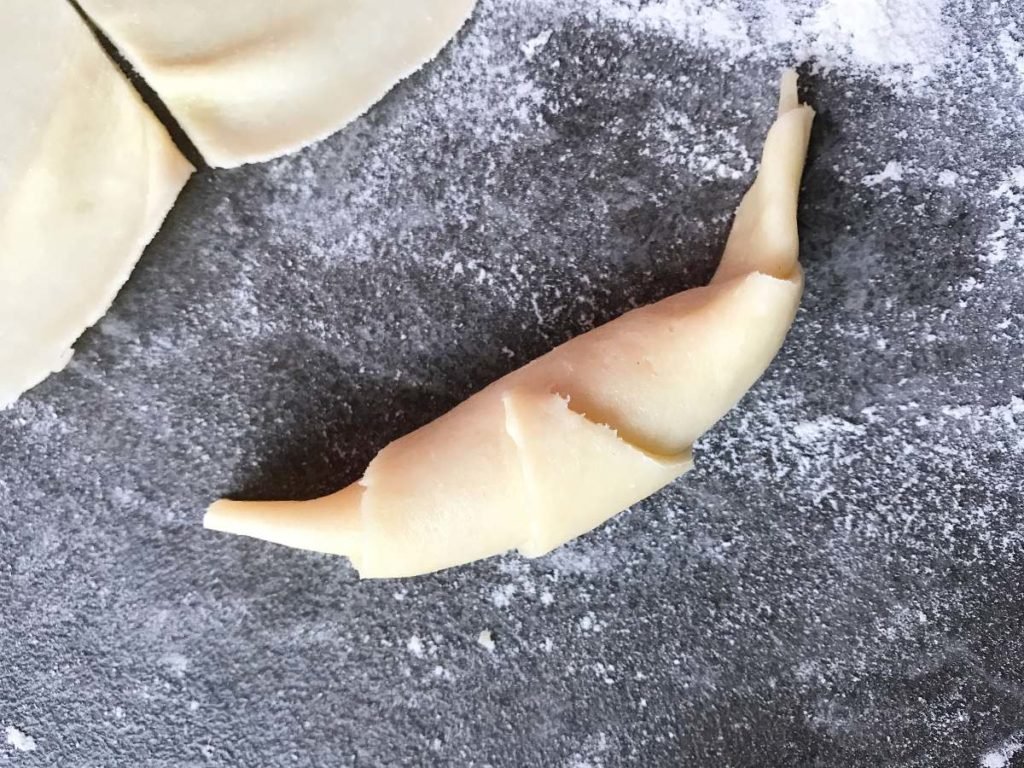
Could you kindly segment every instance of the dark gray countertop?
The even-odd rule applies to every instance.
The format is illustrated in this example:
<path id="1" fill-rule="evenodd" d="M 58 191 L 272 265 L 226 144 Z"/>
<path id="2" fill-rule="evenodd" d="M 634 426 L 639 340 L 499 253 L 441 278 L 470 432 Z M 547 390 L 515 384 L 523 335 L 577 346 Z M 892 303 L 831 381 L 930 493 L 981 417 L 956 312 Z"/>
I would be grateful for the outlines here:
<path id="1" fill-rule="evenodd" d="M 696 471 L 601 529 L 535 562 L 512 555 L 406 582 L 358 582 L 346 561 L 203 531 L 201 510 L 219 494 L 316 496 L 354 480 L 376 450 L 551 346 L 629 308 L 703 281 L 710 273 L 772 117 L 777 70 L 800 53 L 800 43 L 758 39 L 776 2 L 740 5 L 749 47 L 705 16 L 691 35 L 680 21 L 701 4 L 567 3 L 487 0 L 454 46 L 350 128 L 321 144 L 270 164 L 196 175 L 107 317 L 80 340 L 73 363 L 0 416 L 0 723 L 35 739 L 34 752 L 0 743 L 1 766 L 774 766 L 1024 766 L 1024 383 L 1024 111 L 1024 10 L 1013 0 L 971 13 L 964 2 L 947 3 L 943 46 L 922 43 L 893 75 L 859 37 L 845 54 L 820 42 L 807 50 L 831 68 L 805 68 L 806 93 L 818 110 L 800 216 L 808 292 L 785 349 L 760 384 L 698 446 Z"/>

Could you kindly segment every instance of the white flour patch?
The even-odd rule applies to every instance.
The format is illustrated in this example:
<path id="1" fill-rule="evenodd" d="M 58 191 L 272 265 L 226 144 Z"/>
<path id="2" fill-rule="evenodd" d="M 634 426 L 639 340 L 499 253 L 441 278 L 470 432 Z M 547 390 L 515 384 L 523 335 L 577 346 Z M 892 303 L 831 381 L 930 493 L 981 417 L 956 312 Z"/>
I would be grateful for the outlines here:
<path id="1" fill-rule="evenodd" d="M 170 652 L 160 657 L 159 662 L 167 671 L 179 677 L 183 677 L 187 671 L 189 666 L 189 659 L 182 654 L 175 652 Z"/>
<path id="2" fill-rule="evenodd" d="M 1024 734 L 1019 733 L 1012 736 L 999 746 L 983 755 L 980 759 L 979 764 L 981 768 L 1009 768 L 1011 759 L 1019 752 L 1024 750 Z"/>
<path id="3" fill-rule="evenodd" d="M 499 608 L 507 608 L 511 604 L 513 596 L 517 593 L 517 587 L 511 583 L 493 588 L 491 595 L 491 600 L 494 605 Z"/>
<path id="4" fill-rule="evenodd" d="M 567 762 L 563 764 L 566 768 L 602 768 L 606 765 L 604 757 L 610 747 L 610 742 L 606 733 L 600 732 L 588 736 L 578 750 L 571 755 Z"/>
<path id="5" fill-rule="evenodd" d="M 799 422 L 793 428 L 794 435 L 801 443 L 810 444 L 825 442 L 840 434 L 857 435 L 863 435 L 865 431 L 864 427 L 833 416 L 824 416 L 810 422 Z"/>
<path id="6" fill-rule="evenodd" d="M 942 414 L 962 424 L 965 432 L 969 434 L 984 436 L 1000 434 L 1004 436 L 1004 444 L 1012 453 L 1024 453 L 1024 398 L 1013 396 L 1007 403 L 993 405 L 988 407 L 964 405 L 946 406 L 941 409 Z"/>
<path id="7" fill-rule="evenodd" d="M 532 61 L 536 55 L 548 42 L 552 34 L 552 29 L 547 29 L 527 41 L 520 46 L 524 56 L 528 61 Z"/>
<path id="8" fill-rule="evenodd" d="M 548 561 L 560 572 L 567 574 L 591 574 L 602 570 L 602 565 L 587 552 L 570 545 L 557 549 L 547 557 Z"/>
<path id="9" fill-rule="evenodd" d="M 1008 28 L 1002 30 L 999 35 L 998 42 L 999 47 L 1007 63 L 1016 74 L 1019 80 L 1019 89 L 1024 92 L 1024 41 L 1024 34 L 1016 23 L 1011 23 Z"/>
<path id="10" fill-rule="evenodd" d="M 869 75 L 897 89 L 908 87 L 916 90 L 945 71 L 955 68 L 969 55 L 944 16 L 945 0 L 786 0 L 732 1 L 708 0 L 599 0 L 585 5 L 585 11 L 593 20 L 602 18 L 674 37 L 693 47 L 719 52 L 725 67 L 742 60 L 784 55 L 796 62 L 811 61 L 824 71 Z M 1008 58 L 1017 56 L 1016 40 L 1008 32 L 1002 44 Z M 557 4 L 558 9 L 578 8 L 582 3 Z M 547 7 L 555 8 L 554 0 L 539 0 Z"/>
<path id="11" fill-rule="evenodd" d="M 693 120 L 687 115 L 666 105 L 656 105 L 658 118 L 649 123 L 645 132 L 648 148 L 643 154 L 654 157 L 667 166 L 684 168 L 698 178 L 710 180 L 719 179 L 737 180 L 749 177 L 755 167 L 755 159 L 741 140 L 736 129 L 710 129 L 703 121 Z"/>
<path id="12" fill-rule="evenodd" d="M 494 653 L 496 649 L 496 644 L 491 630 L 482 630 L 477 637 L 477 644 L 490 653 Z"/>
<path id="13" fill-rule="evenodd" d="M 943 18 L 944 0 L 826 0 L 815 12 L 807 25 L 810 35 L 809 52 L 829 69 L 840 69 L 847 66 L 885 75 L 890 81 L 920 83 L 934 76 L 950 59 L 955 50 L 954 42 Z"/>
<path id="14" fill-rule="evenodd" d="M 583 632 L 590 633 L 598 633 L 602 632 L 605 626 L 603 622 L 601 622 L 593 611 L 588 611 L 585 615 L 580 618 L 578 622 L 579 627 Z"/>
<path id="15" fill-rule="evenodd" d="M 406 646 L 410 654 L 417 658 L 424 658 L 425 654 L 424 646 L 422 641 L 418 636 L 414 635 L 408 639 Z"/>
<path id="16" fill-rule="evenodd" d="M 690 0 L 665 0 L 644 4 L 627 0 L 623 2 L 610 2 L 598 3 L 597 7 L 602 10 L 611 18 L 628 23 L 658 29 L 686 41 L 693 46 L 710 48 L 727 52 L 732 56 L 747 56 L 753 49 L 754 45 L 748 32 L 748 25 L 737 5 L 730 2 L 705 2 Z"/>
<path id="17" fill-rule="evenodd" d="M 13 726 L 6 726 L 6 741 L 8 745 L 21 752 L 30 752 L 37 750 L 37 744 L 35 740 L 32 736 L 26 734 L 18 728 Z"/>
<path id="18" fill-rule="evenodd" d="M 889 161 L 881 172 L 865 176 L 861 181 L 865 186 L 872 187 L 888 182 L 899 182 L 903 180 L 904 168 L 898 161 Z"/>

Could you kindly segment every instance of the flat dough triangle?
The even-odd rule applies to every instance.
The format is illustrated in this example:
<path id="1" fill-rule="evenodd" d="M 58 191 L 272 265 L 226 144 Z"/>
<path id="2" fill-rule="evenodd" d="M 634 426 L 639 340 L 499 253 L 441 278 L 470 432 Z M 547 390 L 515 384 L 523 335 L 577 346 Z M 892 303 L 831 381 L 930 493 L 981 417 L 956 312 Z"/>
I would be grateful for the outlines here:
<path id="1" fill-rule="evenodd" d="M 104 314 L 193 170 L 157 120 L 66 0 L 1 0 L 0 5 L 0 91 L 5 109 L 0 124 L 0 408 L 66 364 L 76 338 Z"/>

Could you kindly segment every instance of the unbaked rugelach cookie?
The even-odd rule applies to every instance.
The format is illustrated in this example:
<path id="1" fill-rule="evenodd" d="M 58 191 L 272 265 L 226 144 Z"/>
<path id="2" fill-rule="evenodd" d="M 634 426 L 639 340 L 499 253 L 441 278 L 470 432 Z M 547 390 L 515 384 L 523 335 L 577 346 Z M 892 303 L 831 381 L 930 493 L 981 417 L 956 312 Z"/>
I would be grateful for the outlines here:
<path id="1" fill-rule="evenodd" d="M 740 206 L 719 268 L 710 283 L 634 311 L 570 341 L 482 390 L 437 420 L 385 447 L 371 462 L 361 480 L 330 496 L 307 502 L 216 502 L 206 513 L 207 528 L 251 536 L 299 548 L 347 555 L 363 577 L 410 576 L 464 563 L 515 548 L 527 556 L 538 556 L 593 528 L 690 469 L 692 443 L 738 402 L 766 369 L 781 346 L 797 311 L 802 291 L 802 272 L 798 263 L 797 200 L 814 111 L 798 102 L 796 74 L 784 74 L 777 120 L 769 131 L 758 176 Z"/>

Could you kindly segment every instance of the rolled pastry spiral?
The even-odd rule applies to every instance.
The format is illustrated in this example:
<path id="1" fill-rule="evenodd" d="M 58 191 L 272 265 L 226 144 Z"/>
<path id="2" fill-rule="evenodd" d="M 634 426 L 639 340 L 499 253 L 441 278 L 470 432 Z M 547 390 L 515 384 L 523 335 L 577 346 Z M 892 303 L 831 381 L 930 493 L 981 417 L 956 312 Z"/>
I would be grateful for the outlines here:
<path id="1" fill-rule="evenodd" d="M 346 555 L 363 578 L 408 576 L 439 570 L 514 549 L 529 557 L 541 555 L 597 526 L 692 468 L 691 447 L 760 377 L 781 347 L 799 305 L 804 277 L 798 262 L 797 201 L 814 110 L 798 102 L 796 73 L 783 74 L 778 117 L 768 133 L 757 178 L 740 204 L 720 265 L 710 283 L 633 311 L 568 342 L 486 387 L 435 421 L 389 444 L 372 460 L 361 480 L 330 496 L 304 502 L 215 502 L 205 515 L 205 527 L 310 550 Z"/>

